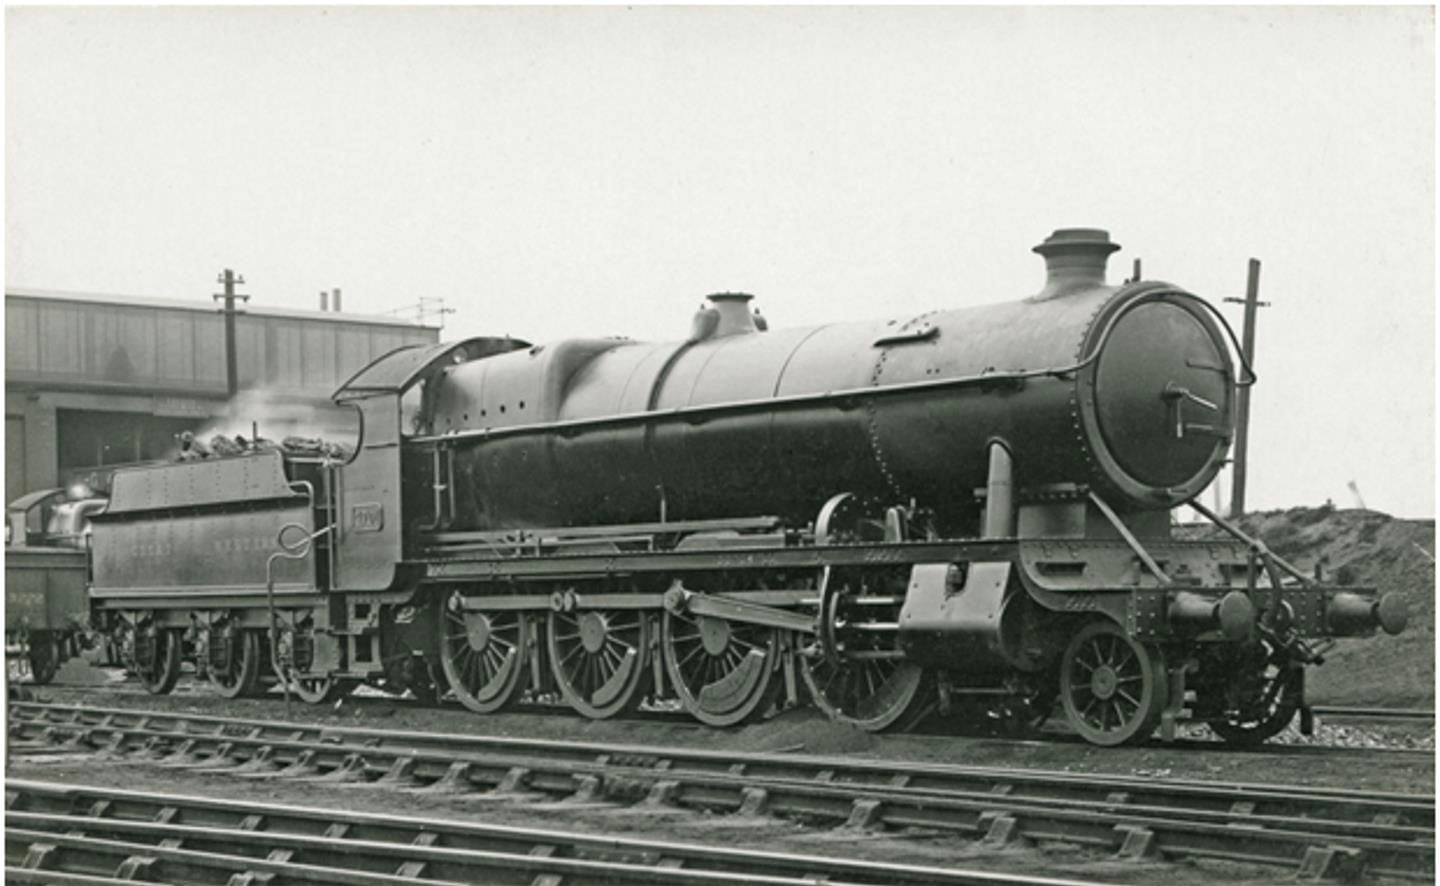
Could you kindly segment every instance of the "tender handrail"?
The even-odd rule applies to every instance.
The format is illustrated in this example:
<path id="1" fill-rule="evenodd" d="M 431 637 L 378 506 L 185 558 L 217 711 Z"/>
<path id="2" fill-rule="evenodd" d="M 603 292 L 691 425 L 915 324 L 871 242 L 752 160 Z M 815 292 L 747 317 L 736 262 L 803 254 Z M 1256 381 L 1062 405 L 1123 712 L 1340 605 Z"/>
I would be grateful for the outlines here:
<path id="1" fill-rule="evenodd" d="M 290 692 L 289 681 L 281 665 L 278 641 L 278 619 L 275 607 L 273 566 L 278 559 L 303 559 L 308 556 L 314 540 L 332 531 L 334 523 L 312 532 L 302 523 L 290 522 L 283 525 L 277 532 L 276 543 L 282 549 L 271 554 L 266 560 L 266 591 L 268 612 L 271 668 L 282 687 L 286 708 L 286 716 L 290 716 Z M 293 543 L 286 542 L 286 535 L 296 529 L 304 536 Z M 310 496 L 313 502 L 313 488 Z"/>

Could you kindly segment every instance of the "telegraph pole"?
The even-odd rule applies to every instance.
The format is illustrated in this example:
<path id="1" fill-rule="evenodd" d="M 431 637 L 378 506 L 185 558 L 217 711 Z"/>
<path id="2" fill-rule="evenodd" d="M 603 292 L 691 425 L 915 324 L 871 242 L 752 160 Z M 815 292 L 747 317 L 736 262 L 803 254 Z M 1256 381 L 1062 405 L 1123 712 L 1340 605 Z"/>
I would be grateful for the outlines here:
<path id="1" fill-rule="evenodd" d="M 215 300 L 224 299 L 224 306 L 221 310 L 225 316 L 225 344 L 228 394 L 232 398 L 237 394 L 239 386 L 236 346 L 235 318 L 237 313 L 244 313 L 235 308 L 236 298 L 247 301 L 250 296 L 236 294 L 235 286 L 245 284 L 243 276 L 235 274 L 232 270 L 227 268 L 217 278 L 217 282 L 224 284 L 224 293 L 212 295 Z"/>
<path id="2" fill-rule="evenodd" d="M 1250 385 L 1239 388 L 1236 427 L 1236 442 L 1232 468 L 1232 489 L 1230 513 L 1231 517 L 1238 517 L 1244 513 L 1250 397 Z M 1263 302 L 1258 300 L 1259 280 L 1261 263 L 1258 259 L 1250 258 L 1249 263 L 1246 298 L 1242 299 L 1226 297 L 1223 301 L 1245 304 L 1242 335 L 1242 352 L 1244 359 L 1253 370 L 1255 363 L 1255 330 L 1258 307 L 1269 306 L 1270 302 Z"/>

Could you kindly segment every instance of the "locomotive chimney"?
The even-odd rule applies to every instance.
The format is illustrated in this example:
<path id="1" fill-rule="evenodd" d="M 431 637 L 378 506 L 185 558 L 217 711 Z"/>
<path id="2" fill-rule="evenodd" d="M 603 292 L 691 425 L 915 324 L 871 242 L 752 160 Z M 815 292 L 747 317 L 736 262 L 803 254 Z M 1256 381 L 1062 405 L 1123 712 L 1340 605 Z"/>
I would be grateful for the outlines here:
<path id="1" fill-rule="evenodd" d="M 1046 286 L 1033 299 L 1042 300 L 1060 297 L 1073 292 L 1105 285 L 1108 254 L 1120 249 L 1119 244 L 1112 242 L 1104 229 L 1069 228 L 1056 230 L 1041 244 L 1034 247 L 1033 251 L 1043 256 L 1047 267 Z"/>
<path id="2" fill-rule="evenodd" d="M 707 299 L 718 314 L 718 321 L 712 334 L 708 337 L 715 338 L 744 333 L 753 333 L 758 331 L 754 318 L 747 305 L 753 298 L 751 294 L 736 292 L 710 294 Z"/>

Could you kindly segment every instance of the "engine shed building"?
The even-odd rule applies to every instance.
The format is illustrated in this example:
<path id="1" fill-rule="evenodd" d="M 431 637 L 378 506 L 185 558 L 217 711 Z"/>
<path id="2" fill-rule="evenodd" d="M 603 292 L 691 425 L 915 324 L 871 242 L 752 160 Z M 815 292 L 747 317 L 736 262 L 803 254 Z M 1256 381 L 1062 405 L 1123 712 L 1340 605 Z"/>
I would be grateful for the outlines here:
<path id="1" fill-rule="evenodd" d="M 279 437 L 291 433 L 320 433 L 336 429 L 338 414 L 327 398 L 340 384 L 372 360 L 402 345 L 437 343 L 440 330 L 389 317 L 268 307 L 252 302 L 235 318 L 239 394 L 232 403 L 227 390 L 224 315 L 210 302 L 7 288 L 5 303 L 5 502 L 26 492 L 101 476 L 105 466 L 162 458 L 174 450 L 178 433 L 260 429 L 262 436 Z"/>

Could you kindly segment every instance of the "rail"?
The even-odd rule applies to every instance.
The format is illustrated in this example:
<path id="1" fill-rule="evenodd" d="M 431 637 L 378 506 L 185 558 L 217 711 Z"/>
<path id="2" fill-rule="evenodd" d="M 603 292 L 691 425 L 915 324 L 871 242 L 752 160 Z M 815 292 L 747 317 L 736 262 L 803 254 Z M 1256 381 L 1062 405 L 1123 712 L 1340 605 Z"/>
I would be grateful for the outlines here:
<path id="1" fill-rule="evenodd" d="M 128 869 L 146 879 L 185 882 L 299 882 L 376 886 L 405 883 L 637 883 L 802 886 L 820 881 L 836 884 L 943 884 L 950 886 L 1082 886 L 1075 881 L 1034 875 L 1001 874 L 951 866 L 943 868 L 881 863 L 838 857 L 769 852 L 549 830 L 364 813 L 7 779 L 6 835 L 11 844 L 24 844 L 23 864 L 7 866 L 6 883 L 111 883 L 107 875 Z"/>
<path id="2" fill-rule="evenodd" d="M 1383 707 L 1359 707 L 1315 705 L 1310 708 L 1316 716 L 1334 719 L 1373 721 L 1435 723 L 1435 714 L 1434 710 L 1418 709 L 1406 709 Z"/>

